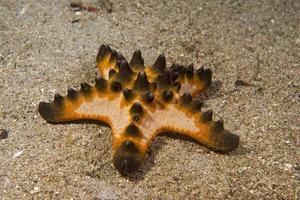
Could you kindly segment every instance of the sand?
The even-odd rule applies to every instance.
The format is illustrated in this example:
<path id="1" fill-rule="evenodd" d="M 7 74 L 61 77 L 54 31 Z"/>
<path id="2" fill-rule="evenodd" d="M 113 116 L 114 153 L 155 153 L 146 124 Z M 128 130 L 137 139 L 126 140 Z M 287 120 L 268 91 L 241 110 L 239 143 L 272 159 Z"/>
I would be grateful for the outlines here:
<path id="1" fill-rule="evenodd" d="M 300 137 L 299 133 L 300 91 L 300 0 L 233 1 L 192 1 L 169 0 L 165 1 L 84 1 L 94 9 L 80 10 L 70 7 L 70 1 L 22 0 L 24 1 L 1 0 L 0 8 L 0 129 L 8 134 L 0 137 L 0 199 L 204 199 L 300 199 Z M 174 62 L 182 64 L 194 63 L 195 67 L 205 66 L 213 71 L 214 86 L 208 96 L 204 109 L 214 109 L 214 119 L 224 119 L 225 128 L 239 135 L 241 140 L 240 147 L 229 154 L 221 154 L 210 151 L 204 146 L 192 141 L 165 136 L 158 137 L 152 145 L 146 161 L 138 172 L 128 177 L 122 177 L 113 166 L 111 155 L 111 130 L 107 127 L 97 124 L 69 124 L 57 125 L 47 124 L 38 114 L 37 108 L 39 101 L 51 101 L 55 93 L 66 94 L 67 88 L 71 86 L 78 87 L 81 82 L 92 81 L 98 74 L 95 64 L 95 56 L 101 44 L 108 44 L 123 53 L 129 60 L 134 50 L 141 49 L 146 64 L 151 65 L 160 53 L 165 53 L 169 67 Z M 236 80 L 242 80 L 251 86 L 235 86 Z"/>

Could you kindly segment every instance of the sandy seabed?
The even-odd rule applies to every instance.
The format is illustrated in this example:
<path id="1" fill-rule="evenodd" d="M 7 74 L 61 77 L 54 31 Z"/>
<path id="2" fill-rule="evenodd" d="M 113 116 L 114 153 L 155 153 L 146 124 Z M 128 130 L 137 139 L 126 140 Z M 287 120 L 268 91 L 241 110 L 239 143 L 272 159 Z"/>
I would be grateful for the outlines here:
<path id="1" fill-rule="evenodd" d="M 93 9 L 81 10 L 70 7 L 70 1 L 22 0 L 24 1 L 0 0 L 0 127 L 2 134 L 0 141 L 0 200 L 11 199 L 300 199 L 300 115 L 300 1 L 296 0 L 281 1 L 277 0 L 253 1 L 237 0 L 189 1 L 170 0 L 166 1 L 84 1 Z M 163 136 L 157 138 L 152 145 L 146 161 L 138 172 L 128 177 L 121 176 L 113 166 L 111 155 L 111 129 L 95 124 L 80 124 L 54 125 L 48 124 L 38 115 L 37 108 L 39 101 L 51 101 L 55 93 L 66 94 L 67 88 L 71 86 L 78 87 L 81 82 L 94 80 L 98 73 L 95 67 L 95 56 L 101 44 L 108 44 L 122 53 L 129 59 L 134 50 L 141 49 L 146 64 L 151 65 L 159 54 L 164 52 L 169 66 L 174 62 L 184 64 L 194 63 L 197 68 L 203 65 L 213 70 L 213 78 L 219 89 L 206 101 L 205 106 L 214 110 L 214 118 L 225 120 L 225 128 L 240 136 L 241 143 L 239 148 L 226 155 L 213 152 L 195 142 Z M 243 80 L 252 86 L 235 87 L 236 80 Z"/>

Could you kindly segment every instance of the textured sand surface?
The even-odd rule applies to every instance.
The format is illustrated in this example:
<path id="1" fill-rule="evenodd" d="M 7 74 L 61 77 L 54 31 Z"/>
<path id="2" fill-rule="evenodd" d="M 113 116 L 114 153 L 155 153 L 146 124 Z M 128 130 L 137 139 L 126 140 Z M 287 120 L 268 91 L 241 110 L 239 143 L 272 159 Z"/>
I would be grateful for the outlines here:
<path id="1" fill-rule="evenodd" d="M 217 199 L 300 199 L 300 113 L 300 0 L 286 0 L 245 1 L 241 0 L 197 1 L 190 0 L 146 1 L 137 0 L 125 2 L 121 1 L 88 1 L 98 12 L 78 11 L 71 9 L 69 1 L 23 0 L 24 1 L 0 0 L 0 129 L 8 129 L 8 137 L 0 140 L 0 199 Z M 101 44 L 108 44 L 130 58 L 134 50 L 141 49 L 146 64 L 151 65 L 159 54 L 164 52 L 169 66 L 174 62 L 186 64 L 194 63 L 196 67 L 203 65 L 212 69 L 216 87 L 221 86 L 209 95 L 205 109 L 214 109 L 214 119 L 224 118 L 225 128 L 239 135 L 241 140 L 240 148 L 226 155 L 212 152 L 205 147 L 194 142 L 165 136 L 158 137 L 154 142 L 143 166 L 138 172 L 129 177 L 122 177 L 113 166 L 111 156 L 111 132 L 109 128 L 98 124 L 76 124 L 54 125 L 48 124 L 38 115 L 37 108 L 39 101 L 51 101 L 55 93 L 65 95 L 68 87 L 73 86 L 78 87 L 81 82 L 92 81 L 98 72 L 95 66 L 95 56 Z M 234 82 L 239 79 L 253 85 L 235 88 Z"/>

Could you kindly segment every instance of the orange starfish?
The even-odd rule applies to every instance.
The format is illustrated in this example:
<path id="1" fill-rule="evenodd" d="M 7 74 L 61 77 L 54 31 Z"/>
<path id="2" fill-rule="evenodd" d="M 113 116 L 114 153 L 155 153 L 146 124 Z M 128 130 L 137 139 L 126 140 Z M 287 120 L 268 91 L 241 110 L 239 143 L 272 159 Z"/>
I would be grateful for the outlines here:
<path id="1" fill-rule="evenodd" d="M 144 61 L 139 50 L 135 51 L 129 64 L 124 57 L 108 46 L 102 44 L 96 59 L 101 76 L 95 79 L 95 84 L 92 86 L 86 83 L 82 83 L 80 91 L 69 88 L 66 98 L 56 94 L 52 103 L 39 102 L 39 114 L 48 122 L 53 123 L 66 122 L 78 120 L 97 120 L 107 123 L 112 128 L 112 135 L 113 161 L 114 165 L 121 174 L 126 174 L 138 170 L 146 156 L 150 144 L 157 135 L 163 132 L 168 132 L 177 133 L 188 136 L 216 151 L 227 152 L 233 150 L 239 146 L 239 137 L 225 130 L 223 126 L 223 121 L 212 121 L 212 111 L 201 112 L 202 102 L 195 99 L 193 97 L 206 89 L 211 83 L 211 70 L 202 68 L 194 70 L 193 66 L 185 67 L 174 65 L 170 68 L 166 68 L 165 56 L 161 54 L 152 66 L 144 66 Z"/>

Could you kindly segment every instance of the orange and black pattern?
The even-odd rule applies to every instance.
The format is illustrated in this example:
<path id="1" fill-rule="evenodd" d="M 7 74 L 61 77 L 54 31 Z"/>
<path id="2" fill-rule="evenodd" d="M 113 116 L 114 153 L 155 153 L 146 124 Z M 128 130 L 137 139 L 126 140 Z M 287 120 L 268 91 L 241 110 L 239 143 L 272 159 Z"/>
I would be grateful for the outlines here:
<path id="1" fill-rule="evenodd" d="M 201 112 L 202 102 L 193 98 L 198 94 L 210 86 L 212 74 L 209 69 L 200 68 L 195 70 L 192 65 L 185 67 L 177 65 L 167 68 L 165 57 L 162 53 L 157 59 L 152 66 L 145 66 L 144 61 L 139 50 L 135 51 L 129 64 L 122 55 L 106 45 L 102 45 L 99 50 L 96 60 L 100 73 L 100 77 L 96 78 L 94 86 L 83 82 L 79 91 L 69 88 L 65 98 L 58 94 L 55 95 L 54 101 L 50 103 L 40 102 L 39 107 L 39 113 L 47 122 L 54 123 L 66 122 L 80 120 L 97 120 L 109 124 L 112 129 L 113 162 L 118 171 L 123 174 L 129 173 L 138 170 L 146 156 L 149 146 L 153 140 L 159 133 L 166 132 L 170 132 L 188 136 L 216 151 L 225 152 L 231 151 L 238 147 L 239 143 L 239 137 L 224 129 L 223 121 L 212 121 L 212 111 Z"/>

